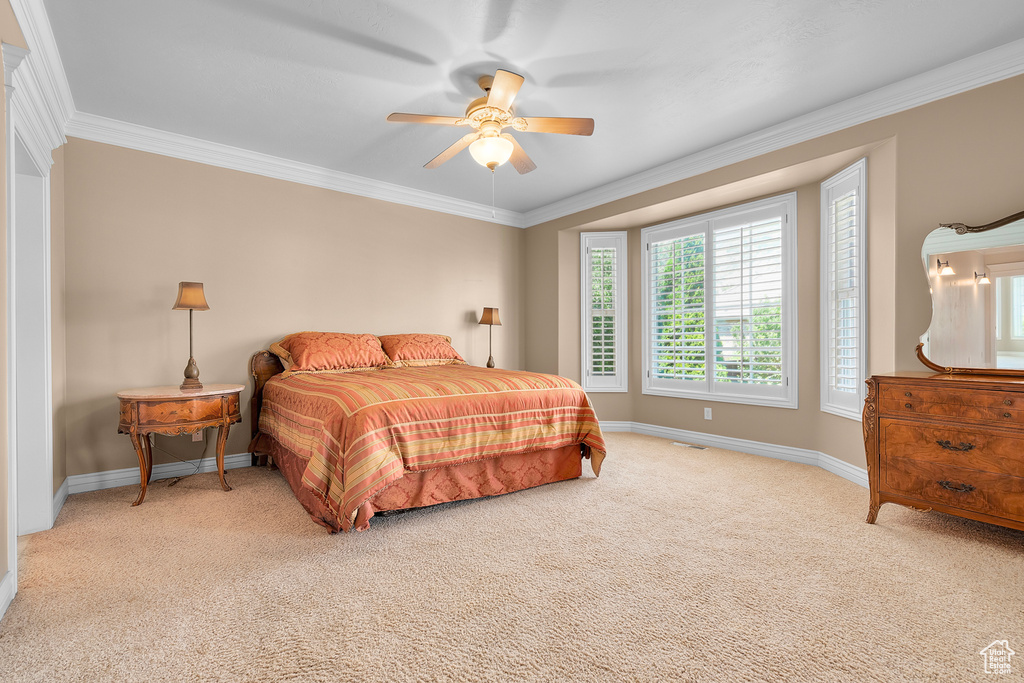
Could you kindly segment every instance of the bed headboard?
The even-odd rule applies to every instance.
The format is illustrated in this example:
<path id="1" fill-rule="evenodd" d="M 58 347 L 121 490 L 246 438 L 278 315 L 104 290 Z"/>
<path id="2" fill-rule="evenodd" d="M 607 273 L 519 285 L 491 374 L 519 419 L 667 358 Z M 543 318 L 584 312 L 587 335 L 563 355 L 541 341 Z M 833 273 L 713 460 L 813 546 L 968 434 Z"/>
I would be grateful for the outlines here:
<path id="1" fill-rule="evenodd" d="M 284 367 L 277 356 L 268 350 L 262 350 L 254 353 L 249 362 L 249 371 L 254 383 L 254 388 L 251 401 L 251 421 L 252 437 L 254 441 L 258 433 L 259 417 L 262 404 L 262 391 L 265 384 L 271 377 L 284 371 Z"/>

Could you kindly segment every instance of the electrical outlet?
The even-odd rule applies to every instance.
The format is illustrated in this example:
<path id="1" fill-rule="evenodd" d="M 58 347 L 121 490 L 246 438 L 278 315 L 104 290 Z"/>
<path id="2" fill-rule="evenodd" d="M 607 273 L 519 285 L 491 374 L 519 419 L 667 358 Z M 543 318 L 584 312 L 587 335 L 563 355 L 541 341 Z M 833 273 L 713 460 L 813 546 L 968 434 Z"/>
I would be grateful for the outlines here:
<path id="1" fill-rule="evenodd" d="M 704 419 L 707 420 L 712 420 L 712 408 L 708 407 L 704 407 Z"/>
<path id="2" fill-rule="evenodd" d="M 202 430 L 192 433 L 192 442 L 199 442 L 203 441 L 204 432 Z"/>

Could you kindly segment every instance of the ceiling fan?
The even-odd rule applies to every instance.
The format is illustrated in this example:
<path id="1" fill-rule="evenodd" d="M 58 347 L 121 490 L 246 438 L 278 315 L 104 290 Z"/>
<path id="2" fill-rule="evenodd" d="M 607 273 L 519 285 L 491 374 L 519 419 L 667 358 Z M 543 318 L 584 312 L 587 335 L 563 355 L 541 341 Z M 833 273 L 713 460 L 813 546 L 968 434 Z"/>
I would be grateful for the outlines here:
<path id="1" fill-rule="evenodd" d="M 522 76 L 499 68 L 493 76 L 481 76 L 477 82 L 486 94 L 469 104 L 464 117 L 437 116 L 402 113 L 391 113 L 386 121 L 472 127 L 475 131 L 466 135 L 425 164 L 425 168 L 436 168 L 467 147 L 475 160 L 492 171 L 508 160 L 521 175 L 534 170 L 536 166 L 511 134 L 500 132 L 507 126 L 521 132 L 537 132 L 591 136 L 595 122 L 589 118 L 541 117 L 516 117 L 511 105 L 524 81 Z"/>

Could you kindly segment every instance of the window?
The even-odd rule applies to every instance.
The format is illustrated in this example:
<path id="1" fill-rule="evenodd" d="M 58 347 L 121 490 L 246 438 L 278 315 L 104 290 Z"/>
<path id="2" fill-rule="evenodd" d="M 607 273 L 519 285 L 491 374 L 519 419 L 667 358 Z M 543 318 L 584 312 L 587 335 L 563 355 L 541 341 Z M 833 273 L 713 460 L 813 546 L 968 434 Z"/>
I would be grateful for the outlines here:
<path id="1" fill-rule="evenodd" d="M 644 373 L 643 393 L 796 408 L 797 404 L 796 365 L 796 314 L 795 275 L 796 195 L 790 194 L 641 230 L 644 251 L 643 294 Z"/>
<path id="2" fill-rule="evenodd" d="M 821 281 L 821 411 L 860 420 L 866 374 L 866 333 L 865 208 L 865 161 L 861 160 L 821 184 L 822 228 Z"/>
<path id="3" fill-rule="evenodd" d="M 582 386 L 586 391 L 623 392 L 628 390 L 627 378 L 626 257 L 626 232 L 581 233 L 582 315 Z"/>
<path id="4" fill-rule="evenodd" d="M 1011 279 L 1011 338 L 1016 340 L 1019 339 L 1024 339 L 1024 276 L 1013 276 Z"/>
<path id="5" fill-rule="evenodd" d="M 1002 278 L 994 278 L 995 286 L 995 319 L 996 339 L 1000 342 L 1003 338 L 1003 325 L 1002 320 L 1003 316 L 1002 299 Z"/>

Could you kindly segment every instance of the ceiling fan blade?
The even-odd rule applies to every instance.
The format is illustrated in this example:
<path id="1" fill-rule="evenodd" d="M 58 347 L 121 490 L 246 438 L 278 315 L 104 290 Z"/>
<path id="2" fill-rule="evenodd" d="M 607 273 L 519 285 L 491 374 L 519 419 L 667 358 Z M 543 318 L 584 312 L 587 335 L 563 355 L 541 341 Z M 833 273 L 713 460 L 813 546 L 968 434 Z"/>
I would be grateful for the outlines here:
<path id="1" fill-rule="evenodd" d="M 417 123 L 441 125 L 459 125 L 459 122 L 465 121 L 465 119 L 458 117 L 441 116 L 401 113 L 392 113 L 387 117 L 387 121 L 392 122 L 398 122 Z"/>
<path id="2" fill-rule="evenodd" d="M 524 77 L 508 71 L 499 69 L 496 72 L 488 94 L 487 106 L 507 111 L 510 107 L 524 81 Z"/>
<path id="3" fill-rule="evenodd" d="M 524 117 L 527 125 L 525 132 L 534 132 L 564 134 L 581 135 L 588 136 L 592 134 L 594 129 L 594 120 L 589 118 L 536 117 Z"/>
<path id="4" fill-rule="evenodd" d="M 509 160 L 513 167 L 517 170 L 519 174 L 524 174 L 536 169 L 536 165 L 525 152 L 516 140 L 510 134 L 502 134 L 501 137 L 511 141 L 513 145 L 513 151 Z"/>
<path id="5" fill-rule="evenodd" d="M 450 159 L 464 149 L 480 135 L 475 132 L 466 135 L 454 143 L 423 166 L 429 169 L 436 168 Z"/>

